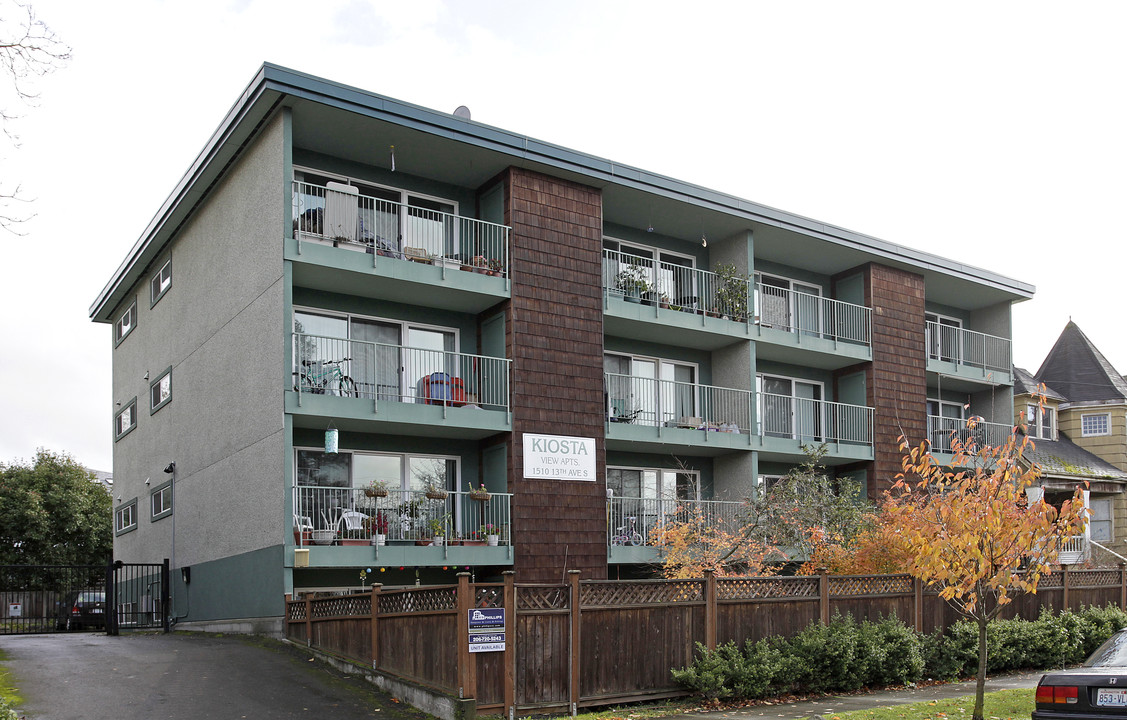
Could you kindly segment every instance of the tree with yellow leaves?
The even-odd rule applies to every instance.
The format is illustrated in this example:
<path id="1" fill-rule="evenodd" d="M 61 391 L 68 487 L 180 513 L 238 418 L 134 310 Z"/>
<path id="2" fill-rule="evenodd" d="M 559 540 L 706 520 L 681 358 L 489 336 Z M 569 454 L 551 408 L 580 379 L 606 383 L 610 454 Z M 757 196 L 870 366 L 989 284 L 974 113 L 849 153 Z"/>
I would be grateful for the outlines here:
<path id="1" fill-rule="evenodd" d="M 973 720 L 982 720 L 987 656 L 987 623 L 1021 593 L 1036 593 L 1039 581 L 1056 560 L 1062 540 L 1083 532 L 1085 513 L 1079 489 L 1075 497 L 1056 508 L 1039 499 L 1030 502 L 1026 492 L 1040 477 L 1036 466 L 1024 470 L 1018 460 L 1030 440 L 1016 428 L 1007 441 L 999 446 L 975 444 L 975 420 L 967 423 L 966 441 L 953 435 L 951 470 L 937 464 L 926 442 L 914 448 L 901 436 L 902 468 L 883 508 L 899 537 L 900 544 L 907 552 L 908 572 L 940 590 L 940 595 L 956 610 L 977 624 L 979 635 L 979 663 Z"/>

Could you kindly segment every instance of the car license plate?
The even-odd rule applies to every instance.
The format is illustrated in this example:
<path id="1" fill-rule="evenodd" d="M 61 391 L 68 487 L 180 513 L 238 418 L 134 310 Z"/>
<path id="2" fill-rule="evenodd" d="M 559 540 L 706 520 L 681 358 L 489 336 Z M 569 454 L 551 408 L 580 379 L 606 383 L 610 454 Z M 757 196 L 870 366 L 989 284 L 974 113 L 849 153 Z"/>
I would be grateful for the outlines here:
<path id="1" fill-rule="evenodd" d="M 1127 689 L 1098 689 L 1096 706 L 1109 707 L 1127 707 Z"/>
<path id="2" fill-rule="evenodd" d="M 103 613 L 103 609 L 101 608 L 93 608 L 91 611 L 92 614 L 101 614 Z"/>

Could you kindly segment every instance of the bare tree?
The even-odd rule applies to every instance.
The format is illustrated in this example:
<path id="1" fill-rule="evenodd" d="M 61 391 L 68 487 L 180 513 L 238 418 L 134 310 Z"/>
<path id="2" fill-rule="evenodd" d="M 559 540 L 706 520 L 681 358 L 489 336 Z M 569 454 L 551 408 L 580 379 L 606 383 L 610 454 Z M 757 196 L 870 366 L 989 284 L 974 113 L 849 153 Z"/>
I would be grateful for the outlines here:
<path id="1" fill-rule="evenodd" d="M 70 47 L 63 43 L 47 25 L 37 18 L 31 6 L 8 0 L 0 0 L 0 66 L 10 80 L 10 97 L 5 97 L 3 106 L 0 106 L 0 126 L 12 145 L 19 148 L 19 137 L 13 128 L 13 122 L 20 116 L 8 106 L 10 101 L 17 105 L 34 106 L 38 100 L 38 95 L 34 90 L 35 79 L 47 75 L 63 66 L 70 58 Z M 10 187 L 10 183 L 0 177 L 0 227 L 17 234 L 12 226 L 27 220 L 29 216 L 16 214 L 10 209 L 13 203 L 28 201 L 20 195 L 20 184 Z"/>

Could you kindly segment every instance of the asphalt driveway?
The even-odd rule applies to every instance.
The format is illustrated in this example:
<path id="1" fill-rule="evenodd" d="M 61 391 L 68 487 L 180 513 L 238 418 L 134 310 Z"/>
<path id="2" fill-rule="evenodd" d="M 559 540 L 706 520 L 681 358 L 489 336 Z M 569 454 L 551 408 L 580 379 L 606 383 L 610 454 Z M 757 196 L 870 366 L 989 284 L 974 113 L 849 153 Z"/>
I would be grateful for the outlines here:
<path id="1" fill-rule="evenodd" d="M 379 718 L 383 720 L 423 720 L 431 717 L 393 699 L 359 678 L 345 675 L 296 648 L 276 641 L 238 636 L 210 636 L 193 634 L 108 636 L 88 634 L 0 636 L 0 646 L 9 658 L 4 664 L 25 701 L 18 711 L 30 720 L 149 720 L 252 719 L 267 720 L 291 718 L 349 720 Z"/>

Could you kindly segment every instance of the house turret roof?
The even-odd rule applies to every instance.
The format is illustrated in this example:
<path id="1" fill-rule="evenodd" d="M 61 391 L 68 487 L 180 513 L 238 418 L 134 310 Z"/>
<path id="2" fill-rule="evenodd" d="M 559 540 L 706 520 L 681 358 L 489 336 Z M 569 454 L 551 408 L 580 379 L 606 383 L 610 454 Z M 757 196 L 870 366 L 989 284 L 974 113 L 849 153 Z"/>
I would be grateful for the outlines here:
<path id="1" fill-rule="evenodd" d="M 1070 402 L 1099 401 L 1127 401 L 1127 383 L 1098 349 L 1092 343 L 1076 324 L 1070 320 L 1052 348 L 1035 376 L 1035 380 L 1053 388 Z"/>

